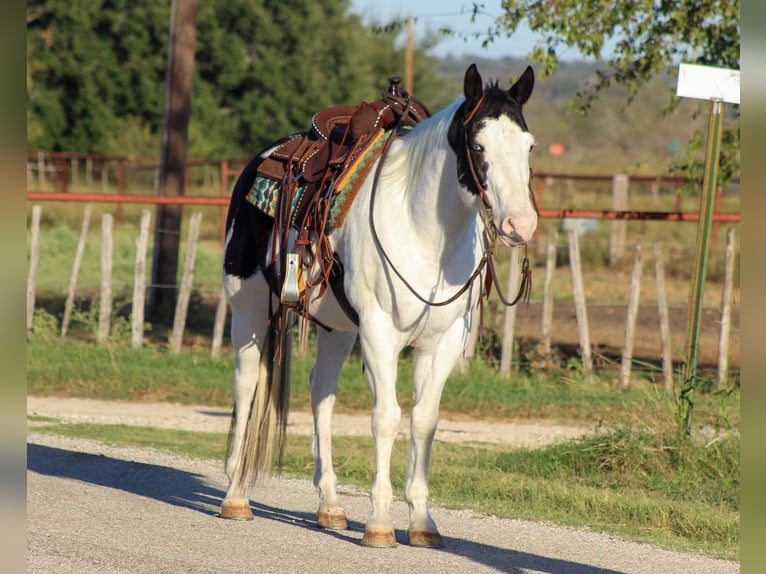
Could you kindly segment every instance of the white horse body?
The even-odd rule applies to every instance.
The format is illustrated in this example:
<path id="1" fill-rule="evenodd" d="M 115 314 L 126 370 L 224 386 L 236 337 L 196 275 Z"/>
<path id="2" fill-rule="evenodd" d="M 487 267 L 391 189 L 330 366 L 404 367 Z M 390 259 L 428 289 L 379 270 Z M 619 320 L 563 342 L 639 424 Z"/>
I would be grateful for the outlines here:
<path id="1" fill-rule="evenodd" d="M 410 510 L 408 534 L 412 546 L 443 546 L 443 541 L 429 512 L 427 474 L 443 385 L 467 345 L 473 312 L 482 294 L 484 271 L 474 275 L 484 255 L 482 193 L 491 206 L 497 235 L 509 244 L 524 243 L 531 238 L 538 218 L 529 194 L 529 152 L 534 142 L 527 129 L 505 114 L 487 109 L 480 77 L 473 66 L 466 72 L 466 97 L 417 125 L 410 133 L 395 140 L 384 157 L 377 185 L 372 176 L 362 185 L 342 225 L 328 235 L 332 249 L 343 265 L 345 296 L 358 315 L 358 328 L 343 310 L 329 289 L 319 300 L 310 294 L 310 313 L 317 323 L 317 359 L 310 379 L 315 428 L 314 444 L 315 466 L 314 482 L 319 494 L 318 525 L 342 529 L 348 524 L 337 498 L 331 447 L 331 420 L 340 369 L 358 338 L 373 398 L 372 427 L 376 453 L 376 475 L 371 492 L 372 511 L 365 527 L 364 546 L 395 546 L 390 510 L 393 494 L 389 476 L 391 451 L 402 413 L 396 398 L 397 362 L 402 348 L 412 346 L 414 404 L 411 417 L 409 461 L 404 494 Z M 225 288 L 232 308 L 232 340 L 237 353 L 234 380 L 235 413 L 232 445 L 226 467 L 231 481 L 221 512 L 225 518 L 252 518 L 240 468 L 248 454 L 242 445 L 248 432 L 248 415 L 258 384 L 262 385 L 269 364 L 261 358 L 267 335 L 270 290 L 262 271 L 246 278 L 224 273 Z M 459 127 L 455 119 L 460 111 L 466 116 L 470 110 L 477 112 L 474 123 L 461 126 L 472 131 L 457 143 L 470 146 L 472 178 L 460 175 L 467 167 L 448 140 Z M 530 68 L 507 93 L 517 106 L 519 116 L 532 88 L 533 78 Z M 470 280 L 471 285 L 449 304 L 432 306 L 419 299 L 438 304 L 452 297 Z M 229 240 L 238 223 L 236 214 L 231 219 Z M 484 190 L 472 189 L 471 181 Z M 374 210 L 369 214 L 374 193 Z"/>

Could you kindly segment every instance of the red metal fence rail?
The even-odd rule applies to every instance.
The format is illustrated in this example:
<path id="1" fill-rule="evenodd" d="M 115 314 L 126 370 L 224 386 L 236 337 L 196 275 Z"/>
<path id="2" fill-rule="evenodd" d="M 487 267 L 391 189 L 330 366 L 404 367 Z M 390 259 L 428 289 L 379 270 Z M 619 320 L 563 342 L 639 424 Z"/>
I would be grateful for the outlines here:
<path id="1" fill-rule="evenodd" d="M 135 172 L 158 170 L 157 158 L 112 155 L 54 152 L 39 152 L 28 157 L 30 172 L 36 161 L 39 170 L 48 164 L 52 165 L 53 181 L 57 191 L 27 191 L 27 201 L 47 201 L 113 203 L 117 205 L 117 221 L 121 221 L 121 205 L 132 204 L 219 206 L 221 210 L 220 218 L 221 240 L 224 234 L 226 211 L 229 202 L 230 188 L 229 182 L 238 176 L 242 169 L 232 166 L 243 166 L 248 161 L 243 159 L 226 159 L 220 160 L 192 159 L 187 162 L 187 182 L 189 168 L 204 166 L 217 166 L 220 180 L 220 197 L 187 195 L 180 197 L 170 197 L 153 194 L 125 194 L 125 179 L 126 163 Z M 699 213 L 695 211 L 681 211 L 680 196 L 675 211 L 648 211 L 601 209 L 562 209 L 540 208 L 540 217 L 545 218 L 561 219 L 574 218 L 618 220 L 644 220 L 694 222 L 699 220 Z M 108 162 L 114 166 L 116 193 L 73 192 L 69 190 L 72 168 L 79 160 Z M 537 172 L 534 179 L 538 204 L 542 205 L 546 181 L 581 181 L 602 183 L 612 181 L 615 176 L 600 174 L 570 174 Z M 663 177 L 644 175 L 630 175 L 630 181 L 636 183 L 671 186 L 677 188 L 691 182 L 683 177 Z M 713 217 L 714 224 L 740 222 L 740 214 L 720 212 L 720 192 Z"/>

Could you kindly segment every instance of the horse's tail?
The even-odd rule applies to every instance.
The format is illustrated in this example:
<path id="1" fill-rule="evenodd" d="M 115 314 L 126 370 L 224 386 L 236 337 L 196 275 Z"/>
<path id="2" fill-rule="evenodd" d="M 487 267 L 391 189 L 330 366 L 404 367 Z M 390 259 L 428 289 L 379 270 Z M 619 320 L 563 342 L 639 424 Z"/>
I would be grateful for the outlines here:
<path id="1" fill-rule="evenodd" d="M 289 405 L 291 346 L 292 341 L 291 330 L 288 322 L 288 309 L 281 305 L 281 312 L 269 324 L 265 341 L 261 352 L 258 377 L 243 439 L 241 443 L 240 463 L 232 478 L 249 487 L 253 486 L 262 473 L 281 472 L 286 442 L 286 433 Z M 229 451 L 231 447 L 232 431 L 229 435 Z M 232 415 L 232 429 L 237 412 Z"/>

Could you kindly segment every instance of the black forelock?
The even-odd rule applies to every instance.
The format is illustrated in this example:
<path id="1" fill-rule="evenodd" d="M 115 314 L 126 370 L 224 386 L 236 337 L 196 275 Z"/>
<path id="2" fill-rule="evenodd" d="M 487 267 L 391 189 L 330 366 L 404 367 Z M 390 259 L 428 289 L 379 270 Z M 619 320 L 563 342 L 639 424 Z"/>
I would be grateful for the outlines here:
<path id="1" fill-rule="evenodd" d="M 503 115 L 506 115 L 520 126 L 524 132 L 529 131 L 522 113 L 522 106 L 514 99 L 510 95 L 508 91 L 500 87 L 498 81 L 492 81 L 485 86 L 484 99 L 476 116 L 476 120 L 483 118 L 497 118 Z"/>

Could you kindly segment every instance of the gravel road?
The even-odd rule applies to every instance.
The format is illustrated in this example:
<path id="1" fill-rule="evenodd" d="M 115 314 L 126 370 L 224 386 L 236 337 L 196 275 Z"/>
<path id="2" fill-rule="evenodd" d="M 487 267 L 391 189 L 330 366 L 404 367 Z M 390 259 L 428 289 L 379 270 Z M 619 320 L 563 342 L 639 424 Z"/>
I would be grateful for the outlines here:
<path id="1" fill-rule="evenodd" d="M 720 574 L 740 572 L 739 563 L 658 549 L 646 544 L 626 542 L 600 533 L 437 508 L 432 511 L 448 546 L 443 549 L 419 549 L 406 546 L 407 504 L 396 500 L 393 510 L 398 546 L 394 549 L 366 549 L 359 545 L 369 508 L 367 494 L 346 487 L 340 496 L 349 518 L 348 531 L 321 531 L 315 525 L 316 494 L 309 480 L 275 479 L 259 487 L 254 494 L 254 522 L 225 521 L 216 517 L 226 484 L 222 463 L 188 459 L 149 449 L 118 448 L 91 441 L 35 433 L 36 423 L 30 421 L 27 445 L 27 572 L 36 573 L 295 573 L 507 572 L 517 574 L 705 573 Z M 221 409 L 161 404 L 142 404 L 29 397 L 27 413 L 73 421 L 112 422 L 201 430 L 227 429 L 228 413 Z M 506 442 L 513 444 L 539 445 L 589 431 L 585 429 L 547 425 L 485 425 L 475 422 L 441 421 L 437 440 Z M 338 418 L 338 426 L 350 433 L 369 432 L 369 417 Z M 290 432 L 308 432 L 311 426 L 298 413 L 291 421 Z M 507 432 L 523 438 L 507 441 Z"/>

